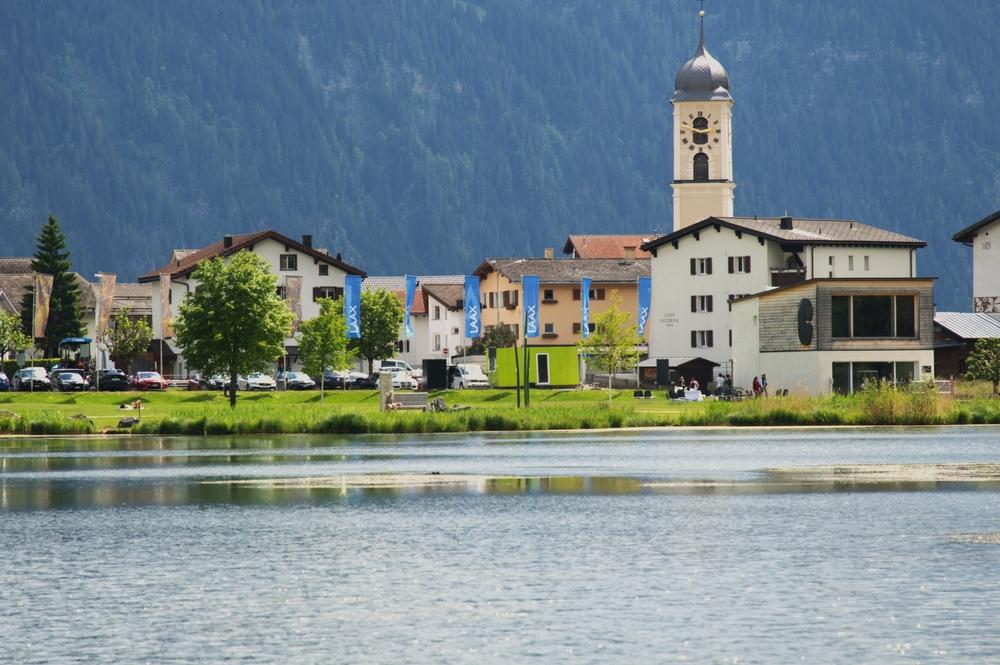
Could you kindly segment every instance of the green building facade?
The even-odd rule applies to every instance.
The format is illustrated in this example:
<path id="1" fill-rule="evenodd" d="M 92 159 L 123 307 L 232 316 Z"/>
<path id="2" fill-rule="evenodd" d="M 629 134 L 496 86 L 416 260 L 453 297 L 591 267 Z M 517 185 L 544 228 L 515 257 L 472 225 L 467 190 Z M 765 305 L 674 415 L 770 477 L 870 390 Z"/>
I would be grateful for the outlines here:
<path id="1" fill-rule="evenodd" d="M 577 387 L 580 382 L 580 355 L 577 346 L 529 346 L 530 362 L 530 385 L 542 387 Z M 496 354 L 496 369 L 493 375 L 493 386 L 500 388 L 514 388 L 517 384 L 516 367 L 513 348 L 500 348 Z M 517 359 L 523 374 L 523 348 L 519 346 L 516 350 L 518 355 Z"/>

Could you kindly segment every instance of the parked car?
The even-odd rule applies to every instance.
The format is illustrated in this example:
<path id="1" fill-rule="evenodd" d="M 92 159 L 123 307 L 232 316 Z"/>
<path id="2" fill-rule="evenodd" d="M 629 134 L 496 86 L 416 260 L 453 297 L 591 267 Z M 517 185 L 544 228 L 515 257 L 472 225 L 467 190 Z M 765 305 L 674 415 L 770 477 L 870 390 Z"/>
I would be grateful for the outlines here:
<path id="1" fill-rule="evenodd" d="M 0 391 L 7 391 L 11 390 L 10 380 L 4 372 L 0 371 Z"/>
<path id="2" fill-rule="evenodd" d="M 392 379 L 392 386 L 394 390 L 417 390 L 418 384 L 416 380 L 406 371 L 401 369 L 390 370 Z"/>
<path id="3" fill-rule="evenodd" d="M 305 390 L 314 389 L 317 384 L 313 379 L 304 373 L 291 371 L 279 371 L 276 378 L 276 384 L 284 386 L 286 390 Z"/>
<path id="4" fill-rule="evenodd" d="M 124 391 L 129 389 L 129 380 L 125 373 L 117 369 L 103 369 L 96 373 L 91 378 L 89 384 L 101 391 Z"/>
<path id="5" fill-rule="evenodd" d="M 349 382 L 349 372 L 343 371 L 336 371 L 327 367 L 321 377 L 312 377 L 317 385 L 322 380 L 323 388 L 328 389 L 344 389 Z"/>
<path id="6" fill-rule="evenodd" d="M 452 389 L 479 388 L 489 388 L 489 379 L 478 364 L 456 364 L 451 367 L 450 372 L 450 381 Z"/>
<path id="7" fill-rule="evenodd" d="M 130 388 L 134 390 L 146 391 L 151 390 L 159 390 L 164 391 L 169 387 L 167 383 L 158 372 L 152 371 L 140 371 L 133 376 L 130 382 Z"/>
<path id="8" fill-rule="evenodd" d="M 64 392 L 73 391 L 86 391 L 89 385 L 79 373 L 67 371 L 57 371 L 53 376 L 51 380 L 53 389 Z"/>
<path id="9" fill-rule="evenodd" d="M 380 362 L 380 371 L 390 371 L 394 369 L 401 369 L 407 371 L 412 378 L 419 380 L 422 376 L 422 369 L 415 369 L 410 364 L 405 361 L 397 359 L 387 359 Z"/>
<path id="10" fill-rule="evenodd" d="M 349 372 L 349 387 L 355 389 L 373 390 L 378 388 L 378 379 L 377 375 L 371 375 L 360 372 Z"/>
<path id="11" fill-rule="evenodd" d="M 272 377 L 263 373 L 258 372 L 245 376 L 238 377 L 237 382 L 238 390 L 247 391 L 272 391 L 276 390 L 276 383 Z"/>
<path id="12" fill-rule="evenodd" d="M 47 391 L 51 389 L 51 382 L 45 369 L 40 367 L 21 368 L 14 376 L 12 384 L 12 389 L 16 391 L 27 391 L 31 390 L 40 391 Z"/>

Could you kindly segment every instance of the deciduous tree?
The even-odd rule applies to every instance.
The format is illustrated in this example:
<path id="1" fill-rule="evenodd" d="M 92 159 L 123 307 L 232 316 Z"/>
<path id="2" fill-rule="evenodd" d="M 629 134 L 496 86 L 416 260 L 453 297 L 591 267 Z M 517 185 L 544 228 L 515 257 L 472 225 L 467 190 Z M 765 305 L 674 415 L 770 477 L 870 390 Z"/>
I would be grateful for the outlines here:
<path id="1" fill-rule="evenodd" d="M 343 370 L 349 367 L 354 355 L 354 349 L 349 349 L 346 334 L 346 322 L 343 311 L 343 299 L 334 300 L 322 298 L 318 300 L 320 307 L 320 313 L 317 317 L 303 322 L 300 329 L 301 335 L 298 353 L 307 374 L 320 375 L 321 401 L 325 400 L 325 383 L 323 376 L 327 367 L 336 370 Z"/>
<path id="2" fill-rule="evenodd" d="M 400 328 L 404 315 L 403 308 L 394 294 L 384 289 L 363 291 L 361 295 L 361 338 L 353 345 L 368 362 L 369 374 L 373 371 L 373 360 L 391 358 L 395 353 Z"/>
<path id="3" fill-rule="evenodd" d="M 620 310 L 621 298 L 614 290 L 610 295 L 610 307 L 595 317 L 595 330 L 585 339 L 581 340 L 579 347 L 595 365 L 608 372 L 608 388 L 612 388 L 612 380 L 615 372 L 634 369 L 639 361 L 639 346 L 643 340 L 638 336 L 636 323 L 629 323 L 629 314 Z"/>
<path id="4" fill-rule="evenodd" d="M 991 381 L 994 395 L 1000 394 L 1000 338 L 984 338 L 977 340 L 974 348 L 967 360 L 968 369 L 965 377 L 972 379 Z"/>
<path id="5" fill-rule="evenodd" d="M 108 355 L 118 368 L 124 367 L 127 373 L 131 373 L 131 362 L 140 353 L 147 349 L 153 338 L 153 331 L 149 323 L 143 318 L 138 317 L 132 318 L 130 308 L 125 308 L 112 318 L 111 323 L 107 328 L 101 341 L 108 350 Z"/>
<path id="6" fill-rule="evenodd" d="M 31 338 L 23 332 L 20 318 L 16 314 L 4 312 L 0 312 L 0 362 L 4 359 L 7 353 L 15 353 L 26 350 L 31 346 Z"/>
<path id="7" fill-rule="evenodd" d="M 32 271 L 54 276 L 48 318 L 44 337 L 40 343 L 46 356 L 54 358 L 57 354 L 59 341 L 65 338 L 80 336 L 84 328 L 79 283 L 76 275 L 71 271 L 70 254 L 66 249 L 66 242 L 58 221 L 54 215 L 50 215 L 38 236 L 35 254 L 31 264 Z M 34 295 L 32 286 L 25 294 L 22 300 L 22 329 L 28 336 L 32 334 L 33 299 Z"/>
<path id="8" fill-rule="evenodd" d="M 202 262 L 192 276 L 198 287 L 188 294 L 181 305 L 175 326 L 176 340 L 189 365 L 209 374 L 222 374 L 230 378 L 230 406 L 235 409 L 237 376 L 270 369 L 284 351 L 284 340 L 290 333 L 295 316 L 276 292 L 276 279 L 265 260 L 254 253 L 242 251 L 231 257 L 228 262 L 218 258 Z"/>

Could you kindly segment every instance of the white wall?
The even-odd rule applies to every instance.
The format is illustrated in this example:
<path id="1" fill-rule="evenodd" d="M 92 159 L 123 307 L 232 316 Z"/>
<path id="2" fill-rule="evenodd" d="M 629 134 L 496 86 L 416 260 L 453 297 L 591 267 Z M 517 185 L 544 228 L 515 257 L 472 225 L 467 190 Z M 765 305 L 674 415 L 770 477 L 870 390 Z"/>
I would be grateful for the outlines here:
<path id="1" fill-rule="evenodd" d="M 732 217 L 734 208 L 734 196 L 732 148 L 732 113 L 733 101 L 691 101 L 673 103 L 673 180 L 678 181 L 689 181 L 693 179 L 693 156 L 699 152 L 709 155 L 709 179 L 729 182 L 677 182 L 673 183 L 673 230 L 676 231 L 711 216 Z M 683 125 L 691 125 L 700 111 L 708 119 L 710 132 L 707 144 L 692 147 L 694 133 Z"/>
<path id="2" fill-rule="evenodd" d="M 934 350 L 884 350 L 879 351 L 818 351 L 768 353 L 760 354 L 757 371 L 750 375 L 751 382 L 753 375 L 767 374 L 770 394 L 774 396 L 774 391 L 787 388 L 790 394 L 804 394 L 811 395 L 832 393 L 833 384 L 832 365 L 836 362 L 916 362 L 917 379 L 933 378 Z M 922 366 L 931 366 L 931 372 L 921 377 L 920 373 Z M 742 384 L 737 381 L 736 386 L 749 388 L 751 383 Z"/>
<path id="3" fill-rule="evenodd" d="M 993 298 L 1000 299 L 1000 220 L 979 229 L 973 242 L 973 292 L 974 304 L 973 311 L 985 311 L 995 314 L 1000 314 L 1000 301 L 994 301 L 986 303 L 979 301 L 977 306 L 976 298 Z"/>
<path id="4" fill-rule="evenodd" d="M 909 248 L 852 247 L 822 246 L 807 247 L 801 258 L 807 267 L 807 278 L 825 278 L 829 277 L 850 278 L 916 277 L 916 251 Z M 865 269 L 865 257 L 868 257 L 868 270 Z M 832 256 L 833 264 L 829 263 Z"/>

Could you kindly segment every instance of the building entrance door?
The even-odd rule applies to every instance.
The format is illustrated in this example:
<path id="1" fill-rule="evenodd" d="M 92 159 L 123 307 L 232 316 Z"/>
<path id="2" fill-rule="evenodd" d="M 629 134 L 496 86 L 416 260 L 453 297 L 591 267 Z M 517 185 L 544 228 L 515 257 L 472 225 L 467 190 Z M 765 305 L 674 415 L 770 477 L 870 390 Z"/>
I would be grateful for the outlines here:
<path id="1" fill-rule="evenodd" d="M 545 353 L 536 355 L 537 379 L 536 381 L 538 385 L 547 385 L 550 383 L 549 374 L 549 354 Z"/>

